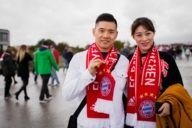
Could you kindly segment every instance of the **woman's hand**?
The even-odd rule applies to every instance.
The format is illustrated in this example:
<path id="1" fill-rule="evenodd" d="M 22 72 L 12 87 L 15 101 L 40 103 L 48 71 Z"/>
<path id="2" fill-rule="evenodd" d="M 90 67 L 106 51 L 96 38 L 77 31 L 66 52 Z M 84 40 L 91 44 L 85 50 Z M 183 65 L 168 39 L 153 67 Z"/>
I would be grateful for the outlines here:
<path id="1" fill-rule="evenodd" d="M 170 104 L 166 102 L 164 103 L 163 103 L 161 107 L 160 107 L 158 111 L 163 111 L 158 115 L 161 116 L 166 116 L 170 115 Z"/>

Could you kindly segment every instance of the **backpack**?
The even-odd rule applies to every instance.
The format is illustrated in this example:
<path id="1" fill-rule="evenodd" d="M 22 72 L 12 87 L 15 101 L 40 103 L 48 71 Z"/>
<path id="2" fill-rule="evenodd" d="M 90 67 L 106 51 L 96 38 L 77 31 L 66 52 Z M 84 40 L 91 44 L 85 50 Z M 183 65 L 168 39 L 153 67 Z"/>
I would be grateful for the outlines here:
<path id="1" fill-rule="evenodd" d="M 4 59 L 1 61 L 2 72 L 3 76 L 14 76 L 17 68 L 16 64 L 11 55 L 6 55 L 2 58 Z"/>

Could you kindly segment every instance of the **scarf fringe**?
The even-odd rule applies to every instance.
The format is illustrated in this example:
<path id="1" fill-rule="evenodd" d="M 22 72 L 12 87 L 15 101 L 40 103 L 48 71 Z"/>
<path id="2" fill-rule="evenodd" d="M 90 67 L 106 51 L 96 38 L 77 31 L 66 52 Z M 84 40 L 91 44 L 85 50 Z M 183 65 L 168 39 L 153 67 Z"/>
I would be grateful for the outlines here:
<path id="1" fill-rule="evenodd" d="M 137 122 L 137 113 L 127 113 L 126 116 L 126 124 L 130 126 L 136 126 Z"/>
<path id="2" fill-rule="evenodd" d="M 137 120 L 137 113 L 127 113 L 126 116 L 126 125 L 136 128 L 156 128 L 156 122 L 148 121 L 141 121 Z"/>

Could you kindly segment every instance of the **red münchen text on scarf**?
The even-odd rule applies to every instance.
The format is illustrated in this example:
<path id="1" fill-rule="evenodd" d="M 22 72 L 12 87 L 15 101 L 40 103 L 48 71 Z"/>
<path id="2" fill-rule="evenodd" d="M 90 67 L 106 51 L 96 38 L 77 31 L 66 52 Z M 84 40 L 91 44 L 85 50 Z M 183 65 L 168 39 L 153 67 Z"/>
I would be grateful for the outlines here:
<path id="1" fill-rule="evenodd" d="M 118 52 L 113 48 L 109 51 L 105 59 L 103 59 L 101 52 L 100 52 L 95 43 L 93 43 L 89 48 L 87 54 L 86 63 L 86 67 L 88 67 L 89 63 L 92 59 L 100 59 L 104 61 L 104 64 L 101 65 L 97 70 L 98 70 L 97 72 L 95 81 L 88 85 L 87 89 L 87 117 L 90 118 L 109 118 L 109 114 L 96 112 L 94 110 L 94 105 L 98 98 L 111 101 L 113 100 L 113 96 L 115 84 L 115 81 L 112 75 L 111 74 L 111 70 L 114 66 L 116 63 L 118 59 Z"/>
<path id="2" fill-rule="evenodd" d="M 131 114 L 137 113 L 137 118 L 138 120 L 149 121 L 155 121 L 155 111 L 154 104 L 157 96 L 159 92 L 160 79 L 161 73 L 161 69 L 159 53 L 155 47 L 153 47 L 148 53 L 145 59 L 144 60 L 143 64 L 141 64 L 141 54 L 139 49 L 137 48 L 130 63 L 128 73 L 128 98 L 127 109 L 127 113 L 133 113 Z M 141 70 L 141 65 L 143 65 L 142 69 Z"/>

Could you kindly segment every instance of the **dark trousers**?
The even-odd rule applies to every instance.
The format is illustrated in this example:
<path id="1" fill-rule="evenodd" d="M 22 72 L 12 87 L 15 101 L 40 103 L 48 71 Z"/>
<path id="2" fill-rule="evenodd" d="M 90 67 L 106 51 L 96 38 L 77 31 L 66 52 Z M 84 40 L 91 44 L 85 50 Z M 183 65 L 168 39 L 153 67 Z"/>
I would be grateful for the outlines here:
<path id="1" fill-rule="evenodd" d="M 42 86 L 40 95 L 39 100 L 44 100 L 44 98 L 45 94 L 47 98 L 50 96 L 48 88 L 48 82 L 51 74 L 47 74 L 45 75 L 41 75 L 42 81 Z"/>
<path id="2" fill-rule="evenodd" d="M 8 97 L 11 96 L 10 91 L 12 80 L 12 76 L 5 76 L 5 90 L 4 97 Z"/>
<path id="3" fill-rule="evenodd" d="M 27 97 L 28 97 L 27 91 L 28 79 L 29 78 L 21 78 L 23 83 L 23 86 L 19 89 L 20 90 L 15 93 L 19 96 L 19 95 L 23 89 L 24 93 L 24 96 Z"/>

